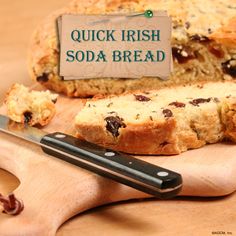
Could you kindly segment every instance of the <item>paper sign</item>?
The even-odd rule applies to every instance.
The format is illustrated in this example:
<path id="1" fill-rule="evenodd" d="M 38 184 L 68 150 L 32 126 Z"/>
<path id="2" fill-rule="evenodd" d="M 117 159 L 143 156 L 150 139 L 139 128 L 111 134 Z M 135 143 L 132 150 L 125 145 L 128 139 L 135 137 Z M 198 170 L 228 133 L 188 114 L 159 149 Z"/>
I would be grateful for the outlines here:
<path id="1" fill-rule="evenodd" d="M 115 15 L 64 15 L 58 18 L 58 27 L 60 46 L 60 62 L 59 71 L 60 75 L 66 80 L 92 78 L 140 78 L 144 76 L 149 77 L 157 77 L 164 78 L 168 77 L 171 71 L 171 18 L 163 11 L 154 13 L 152 18 L 147 18 L 143 15 L 130 17 L 129 16 Z"/>

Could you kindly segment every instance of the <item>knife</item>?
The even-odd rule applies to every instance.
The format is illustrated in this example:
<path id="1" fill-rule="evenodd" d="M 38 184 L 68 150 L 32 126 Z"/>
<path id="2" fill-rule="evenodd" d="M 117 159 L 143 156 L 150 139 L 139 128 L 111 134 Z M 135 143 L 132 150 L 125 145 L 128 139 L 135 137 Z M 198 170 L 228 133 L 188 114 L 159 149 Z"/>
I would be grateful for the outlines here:
<path id="1" fill-rule="evenodd" d="M 99 146 L 63 133 L 57 132 L 48 134 L 40 129 L 23 124 L 20 124 L 10 120 L 7 116 L 0 115 L 0 131 L 17 137 L 23 139 L 41 146 L 42 149 L 45 153 L 82 168 L 86 169 L 104 177 L 108 178 L 154 196 L 158 198 L 165 199 L 171 198 L 175 196 L 180 192 L 182 185 L 182 178 L 180 174 L 133 157 L 129 155 Z"/>

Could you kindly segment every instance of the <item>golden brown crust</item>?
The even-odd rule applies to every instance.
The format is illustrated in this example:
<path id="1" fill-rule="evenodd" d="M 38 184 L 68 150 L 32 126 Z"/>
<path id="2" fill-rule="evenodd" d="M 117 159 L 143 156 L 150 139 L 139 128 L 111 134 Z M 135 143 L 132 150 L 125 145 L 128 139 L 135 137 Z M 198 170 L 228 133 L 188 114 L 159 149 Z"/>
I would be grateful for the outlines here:
<path id="1" fill-rule="evenodd" d="M 236 17 L 234 17 L 230 19 L 227 25 L 225 25 L 220 28 L 215 32 L 208 37 L 212 39 L 213 39 L 220 43 L 222 43 L 231 47 L 236 48 Z"/>

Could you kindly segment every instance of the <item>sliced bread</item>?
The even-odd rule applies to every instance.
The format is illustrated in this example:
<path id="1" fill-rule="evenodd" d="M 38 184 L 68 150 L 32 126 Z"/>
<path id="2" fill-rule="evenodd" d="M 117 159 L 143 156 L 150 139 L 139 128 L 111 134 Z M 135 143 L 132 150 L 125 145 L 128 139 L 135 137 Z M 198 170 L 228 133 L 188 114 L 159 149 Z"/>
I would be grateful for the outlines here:
<path id="1" fill-rule="evenodd" d="M 178 154 L 189 149 L 198 148 L 208 143 L 215 143 L 225 139 L 236 141 L 236 82 L 211 82 L 192 85 L 180 86 L 145 92 L 138 92 L 98 99 L 88 100 L 84 107 L 76 116 L 75 123 L 78 137 L 103 146 L 117 150 L 135 154 Z"/>

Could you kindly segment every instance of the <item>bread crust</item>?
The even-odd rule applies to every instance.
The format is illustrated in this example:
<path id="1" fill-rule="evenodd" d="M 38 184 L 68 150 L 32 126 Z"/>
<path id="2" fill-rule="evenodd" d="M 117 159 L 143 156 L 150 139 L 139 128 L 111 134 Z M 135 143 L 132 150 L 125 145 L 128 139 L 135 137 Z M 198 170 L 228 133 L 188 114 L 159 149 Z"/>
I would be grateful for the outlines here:
<path id="1" fill-rule="evenodd" d="M 220 28 L 215 32 L 213 33 L 209 36 L 210 38 L 215 40 L 218 42 L 226 45 L 233 48 L 236 48 L 236 17 L 234 17 L 229 20 L 228 24 L 225 25 Z"/>

